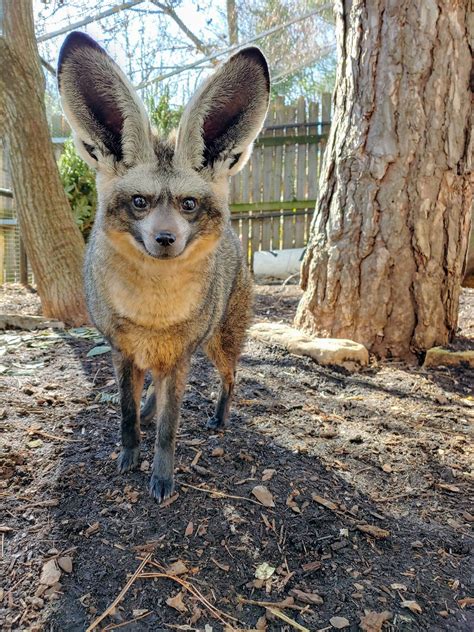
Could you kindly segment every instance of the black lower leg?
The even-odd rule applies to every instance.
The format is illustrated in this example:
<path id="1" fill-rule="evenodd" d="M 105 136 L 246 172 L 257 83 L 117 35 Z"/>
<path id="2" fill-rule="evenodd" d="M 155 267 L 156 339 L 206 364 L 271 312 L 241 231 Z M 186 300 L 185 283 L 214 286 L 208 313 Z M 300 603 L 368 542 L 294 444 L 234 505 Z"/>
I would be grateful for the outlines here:
<path id="1" fill-rule="evenodd" d="M 155 381 L 155 388 L 160 406 L 158 417 L 152 476 L 150 482 L 150 494 L 160 502 L 172 494 L 174 487 L 174 465 L 175 443 L 179 421 L 181 401 L 184 390 L 188 364 L 186 360 L 170 374 Z"/>
<path id="2" fill-rule="evenodd" d="M 118 353 L 114 353 L 114 363 L 119 389 L 121 413 L 121 429 L 122 451 L 118 460 L 118 468 L 120 472 L 125 472 L 138 466 L 140 437 L 140 425 L 138 408 L 141 391 L 143 383 L 143 372 L 136 367 L 131 360 Z"/>
<path id="3" fill-rule="evenodd" d="M 207 428 L 214 429 L 224 428 L 229 415 L 230 406 L 234 388 L 234 379 L 231 380 L 223 378 L 215 413 L 213 417 L 207 422 Z"/>

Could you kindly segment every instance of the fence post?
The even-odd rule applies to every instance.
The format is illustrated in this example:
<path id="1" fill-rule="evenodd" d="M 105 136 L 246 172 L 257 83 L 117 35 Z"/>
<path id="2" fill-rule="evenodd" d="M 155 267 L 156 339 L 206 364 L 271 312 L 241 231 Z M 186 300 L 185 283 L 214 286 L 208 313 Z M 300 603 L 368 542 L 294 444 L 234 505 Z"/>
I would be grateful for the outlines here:
<path id="1" fill-rule="evenodd" d="M 24 286 L 28 286 L 28 263 L 26 251 L 24 247 L 23 241 L 20 236 L 19 247 L 19 261 L 20 283 Z"/>

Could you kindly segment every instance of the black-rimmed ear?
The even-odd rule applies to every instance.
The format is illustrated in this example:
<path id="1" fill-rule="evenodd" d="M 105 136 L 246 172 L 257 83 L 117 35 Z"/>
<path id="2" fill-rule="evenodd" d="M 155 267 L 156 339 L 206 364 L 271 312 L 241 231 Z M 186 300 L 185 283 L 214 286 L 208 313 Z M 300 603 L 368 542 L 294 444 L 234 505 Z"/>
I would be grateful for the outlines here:
<path id="1" fill-rule="evenodd" d="M 213 178 L 225 175 L 232 175 L 241 169 L 249 157 L 253 143 L 264 122 L 269 103 L 270 81 L 269 69 L 263 53 L 257 47 L 250 47 L 238 52 L 219 68 L 198 90 L 185 109 L 179 128 L 176 143 L 176 160 L 187 164 L 198 170 L 208 170 Z"/>
<path id="2" fill-rule="evenodd" d="M 149 120 L 143 105 L 135 91 L 120 68 L 98 44 L 86 34 L 79 32 L 72 32 L 65 40 L 61 48 L 58 61 L 58 84 L 63 108 L 67 119 L 73 131 L 76 145 L 81 156 L 92 166 L 98 168 L 114 168 L 119 163 L 129 166 L 152 158 L 151 134 Z"/>

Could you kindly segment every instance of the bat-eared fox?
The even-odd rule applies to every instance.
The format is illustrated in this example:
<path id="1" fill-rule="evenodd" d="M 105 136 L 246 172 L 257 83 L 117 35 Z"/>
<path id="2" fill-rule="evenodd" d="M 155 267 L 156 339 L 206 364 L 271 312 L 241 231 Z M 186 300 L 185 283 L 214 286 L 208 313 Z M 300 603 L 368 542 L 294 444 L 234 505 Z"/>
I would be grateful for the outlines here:
<path id="1" fill-rule="evenodd" d="M 98 205 L 94 227 L 88 244 L 85 267 L 86 298 L 92 321 L 111 344 L 114 367 L 120 393 L 122 450 L 118 460 L 120 473 L 136 468 L 139 461 L 140 423 L 149 424 L 157 416 L 156 445 L 149 493 L 160 502 L 173 492 L 174 451 L 181 404 L 191 357 L 200 345 L 220 372 L 221 387 L 215 414 L 207 425 L 216 430 L 225 426 L 235 379 L 236 365 L 251 317 L 252 285 L 238 239 L 231 227 L 228 203 L 228 179 L 242 168 L 251 153 L 252 144 L 263 124 L 269 101 L 270 77 L 265 57 L 257 47 L 244 48 L 230 58 L 197 90 L 185 109 L 177 131 L 162 139 L 153 129 L 142 102 L 121 69 L 95 41 L 83 33 L 72 32 L 61 47 L 58 65 L 58 78 L 62 104 L 81 157 L 97 171 Z M 152 373 L 155 393 L 149 395 L 140 411 L 140 404 L 146 370 Z"/>

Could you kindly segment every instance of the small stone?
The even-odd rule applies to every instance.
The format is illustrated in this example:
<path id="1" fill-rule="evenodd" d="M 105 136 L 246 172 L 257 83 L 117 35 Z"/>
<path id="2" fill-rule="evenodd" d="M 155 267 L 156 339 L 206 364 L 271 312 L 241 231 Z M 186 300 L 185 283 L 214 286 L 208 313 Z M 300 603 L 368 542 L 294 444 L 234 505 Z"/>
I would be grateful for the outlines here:
<path id="1" fill-rule="evenodd" d="M 331 618 L 329 622 L 332 626 L 333 627 L 337 629 L 342 629 L 348 627 L 350 624 L 348 618 L 336 616 Z"/>
<path id="2" fill-rule="evenodd" d="M 427 351 L 423 366 L 425 368 L 441 366 L 460 366 L 466 363 L 469 367 L 474 368 L 474 349 L 470 349 L 461 351 L 453 351 L 439 347 L 433 347 Z"/>
<path id="3" fill-rule="evenodd" d="M 40 583 L 48 586 L 52 586 L 58 582 L 61 576 L 61 570 L 59 569 L 55 560 L 50 560 L 43 565 L 43 566 L 40 578 Z"/>
<path id="4" fill-rule="evenodd" d="M 58 564 L 59 566 L 63 571 L 67 573 L 71 573 L 73 568 L 72 563 L 72 558 L 68 556 L 63 556 L 65 557 L 60 557 L 58 560 Z"/>
<path id="5" fill-rule="evenodd" d="M 265 323 L 255 323 L 249 330 L 250 335 L 260 341 L 269 344 L 285 348 L 291 353 L 300 356 L 309 356 L 321 365 L 330 365 L 341 366 L 350 370 L 363 366 L 367 366 L 369 358 L 368 350 L 361 344 L 350 340 L 344 339 L 316 338 L 282 323 Z"/>
<path id="6" fill-rule="evenodd" d="M 140 465 L 140 470 L 144 472 L 145 472 L 149 471 L 150 467 L 150 463 L 148 460 L 144 460 Z"/>
<path id="7" fill-rule="evenodd" d="M 38 609 L 42 608 L 44 605 L 44 601 L 42 598 L 38 597 L 34 597 L 32 598 L 31 599 L 31 606 L 32 604 L 33 608 Z"/>
<path id="8" fill-rule="evenodd" d="M 211 455 L 213 457 L 222 457 L 224 454 L 224 449 L 221 447 L 217 447 L 212 450 Z"/>

